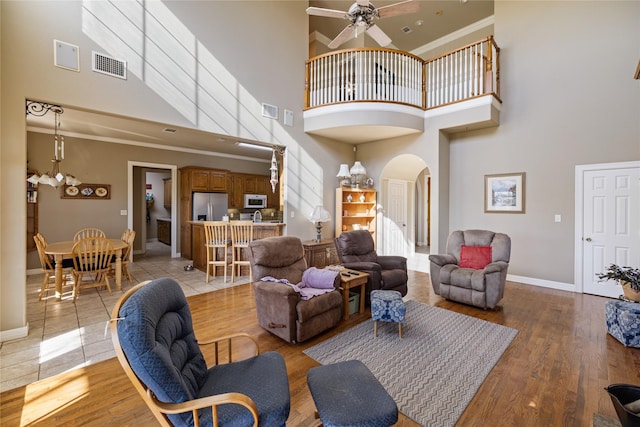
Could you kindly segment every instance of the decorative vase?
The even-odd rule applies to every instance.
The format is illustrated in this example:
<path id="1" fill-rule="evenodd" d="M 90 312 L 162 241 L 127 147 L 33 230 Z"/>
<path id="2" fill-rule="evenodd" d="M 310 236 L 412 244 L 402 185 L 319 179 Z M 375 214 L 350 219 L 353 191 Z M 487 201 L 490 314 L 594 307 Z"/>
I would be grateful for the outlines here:
<path id="1" fill-rule="evenodd" d="M 360 202 L 365 202 L 365 196 L 363 192 L 360 196 Z"/>
<path id="2" fill-rule="evenodd" d="M 623 290 L 624 296 L 628 299 L 636 302 L 640 302 L 640 291 L 637 291 L 632 288 L 629 282 L 623 281 L 619 282 L 621 283 Z"/>
<path id="3" fill-rule="evenodd" d="M 348 194 L 347 199 L 346 198 L 347 202 L 351 203 L 352 201 L 352 195 L 350 194 Z"/>

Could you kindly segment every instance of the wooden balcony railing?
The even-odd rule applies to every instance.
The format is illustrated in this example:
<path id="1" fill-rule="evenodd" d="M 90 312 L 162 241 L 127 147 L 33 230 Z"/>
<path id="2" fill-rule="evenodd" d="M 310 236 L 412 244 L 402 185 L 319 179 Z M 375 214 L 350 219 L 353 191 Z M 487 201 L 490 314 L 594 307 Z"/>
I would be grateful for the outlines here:
<path id="1" fill-rule="evenodd" d="M 347 102 L 388 102 L 414 106 L 425 110 L 489 94 L 493 94 L 499 100 L 499 50 L 491 35 L 487 38 L 426 61 L 410 53 L 384 48 L 363 48 L 342 50 L 321 55 L 310 59 L 306 62 L 305 109 Z"/>

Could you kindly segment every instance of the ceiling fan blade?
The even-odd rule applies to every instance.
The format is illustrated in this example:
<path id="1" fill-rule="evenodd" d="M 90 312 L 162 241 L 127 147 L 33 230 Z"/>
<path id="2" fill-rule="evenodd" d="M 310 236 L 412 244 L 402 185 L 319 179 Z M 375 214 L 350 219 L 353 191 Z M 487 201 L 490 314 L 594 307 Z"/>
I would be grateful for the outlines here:
<path id="1" fill-rule="evenodd" d="M 330 42 L 328 46 L 330 49 L 334 49 L 340 46 L 350 38 L 352 34 L 355 27 L 353 24 L 351 24 L 344 28 L 341 33 L 337 36 Z"/>
<path id="2" fill-rule="evenodd" d="M 357 5 L 363 7 L 368 7 L 370 3 L 370 1 L 368 0 L 356 0 Z"/>
<path id="3" fill-rule="evenodd" d="M 337 10 L 329 9 L 314 7 L 307 7 L 306 11 L 308 15 L 312 15 L 326 17 L 334 18 L 347 19 L 348 17 L 346 12 Z"/>
<path id="4" fill-rule="evenodd" d="M 414 0 L 408 0 L 390 5 L 377 8 L 379 18 L 384 18 L 396 16 L 409 13 L 413 13 L 418 11 L 420 6 L 418 1 Z"/>
<path id="5" fill-rule="evenodd" d="M 383 47 L 387 46 L 391 43 L 391 39 L 381 30 L 379 26 L 373 24 L 368 27 L 367 32 L 379 45 Z"/>

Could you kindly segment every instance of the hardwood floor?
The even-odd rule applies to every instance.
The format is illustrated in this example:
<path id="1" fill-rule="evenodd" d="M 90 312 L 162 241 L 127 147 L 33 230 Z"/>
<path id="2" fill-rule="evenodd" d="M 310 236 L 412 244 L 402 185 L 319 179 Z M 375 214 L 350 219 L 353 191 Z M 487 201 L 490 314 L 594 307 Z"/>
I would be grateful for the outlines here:
<path id="1" fill-rule="evenodd" d="M 593 412 L 615 417 L 615 412 L 604 387 L 613 383 L 640 384 L 640 350 L 625 347 L 606 333 L 604 311 L 605 298 L 546 289 L 509 282 L 503 299 L 495 311 L 486 311 L 443 300 L 432 293 L 427 273 L 410 272 L 410 291 L 408 298 L 515 328 L 519 333 L 487 378 L 459 420 L 457 426 L 592 426 Z M 0 418 L 2 426 L 116 426 L 144 426 L 157 424 L 114 358 L 4 392 L 0 396 Z M 236 287 L 189 297 L 193 314 L 194 326 L 199 339 L 206 339 L 232 332 L 245 331 L 257 337 L 262 351 L 279 351 L 285 358 L 289 376 L 291 395 L 291 413 L 287 424 L 292 427 L 313 425 L 314 405 L 306 384 L 306 371 L 318 364 L 301 351 L 368 318 L 369 314 L 356 314 L 333 330 L 302 344 L 290 345 L 257 326 L 253 295 L 249 284 Z M 418 425 L 402 415 L 397 426 L 404 427 Z M 403 363 L 399 360 L 390 363 Z"/>

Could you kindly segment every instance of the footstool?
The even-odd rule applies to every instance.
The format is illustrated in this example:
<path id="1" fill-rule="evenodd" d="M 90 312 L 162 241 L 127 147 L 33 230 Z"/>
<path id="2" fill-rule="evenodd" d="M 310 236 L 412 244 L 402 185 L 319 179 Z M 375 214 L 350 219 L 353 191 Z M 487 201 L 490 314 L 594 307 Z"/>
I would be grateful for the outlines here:
<path id="1" fill-rule="evenodd" d="M 372 318 L 374 321 L 374 336 L 377 336 L 378 321 L 391 322 L 396 322 L 399 326 L 399 336 L 402 337 L 402 326 L 405 316 L 405 305 L 400 292 L 391 290 L 373 290 L 370 295 Z"/>
<path id="2" fill-rule="evenodd" d="M 606 303 L 605 310 L 607 331 L 620 342 L 626 346 L 640 348 L 640 304 L 622 301 L 610 301 Z"/>
<path id="3" fill-rule="evenodd" d="M 358 360 L 352 360 L 311 368 L 307 373 L 307 383 L 316 406 L 319 417 L 324 427 L 387 427 L 394 425 L 398 419 L 398 411 L 396 403 L 366 366 Z"/>

